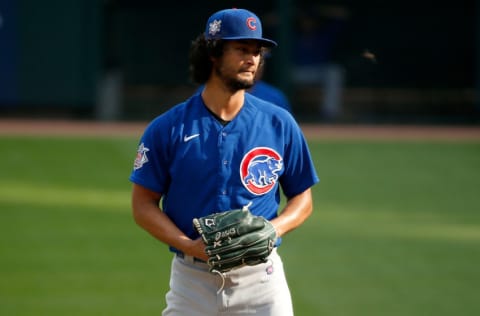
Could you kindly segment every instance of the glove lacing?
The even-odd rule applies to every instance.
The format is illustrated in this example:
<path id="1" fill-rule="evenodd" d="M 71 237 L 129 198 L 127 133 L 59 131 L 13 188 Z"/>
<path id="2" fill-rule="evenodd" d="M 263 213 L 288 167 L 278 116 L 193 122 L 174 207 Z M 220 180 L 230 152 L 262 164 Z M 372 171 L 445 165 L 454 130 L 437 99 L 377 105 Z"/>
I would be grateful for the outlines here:
<path id="1" fill-rule="evenodd" d="M 253 203 L 251 200 L 250 202 L 242 207 L 243 210 L 249 210 L 249 208 Z"/>
<path id="2" fill-rule="evenodd" d="M 223 291 L 225 284 L 225 273 L 223 273 L 215 269 L 211 270 L 212 273 L 215 273 L 219 275 L 221 279 L 222 282 L 220 287 L 218 291 L 217 290 L 217 295 L 221 293 Z"/>

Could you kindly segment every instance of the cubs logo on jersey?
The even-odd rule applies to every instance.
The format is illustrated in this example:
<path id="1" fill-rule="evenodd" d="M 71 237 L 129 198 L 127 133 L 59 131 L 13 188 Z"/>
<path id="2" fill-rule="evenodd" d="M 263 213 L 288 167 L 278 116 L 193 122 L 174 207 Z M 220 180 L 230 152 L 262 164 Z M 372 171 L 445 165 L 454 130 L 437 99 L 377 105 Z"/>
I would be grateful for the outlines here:
<path id="1" fill-rule="evenodd" d="M 283 159 L 275 150 L 265 147 L 256 147 L 248 152 L 243 158 L 240 167 L 240 177 L 245 188 L 250 192 L 256 195 L 260 195 L 268 193 L 274 187 L 278 180 L 279 174 L 283 167 Z"/>

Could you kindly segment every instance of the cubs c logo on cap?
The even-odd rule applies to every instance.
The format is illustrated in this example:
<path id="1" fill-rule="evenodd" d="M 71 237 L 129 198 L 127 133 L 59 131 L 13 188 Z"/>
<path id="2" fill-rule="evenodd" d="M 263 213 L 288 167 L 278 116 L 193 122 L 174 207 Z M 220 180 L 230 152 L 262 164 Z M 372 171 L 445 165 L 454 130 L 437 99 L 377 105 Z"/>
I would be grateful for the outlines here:
<path id="1" fill-rule="evenodd" d="M 256 27 L 257 22 L 255 18 L 253 17 L 249 17 L 248 19 L 247 17 L 246 23 L 248 28 L 252 30 L 256 30 L 257 26 Z"/>
<path id="2" fill-rule="evenodd" d="M 283 159 L 277 152 L 270 148 L 266 147 L 256 147 L 245 154 L 240 165 L 240 175 L 242 183 L 247 190 L 253 194 L 258 195 L 262 195 L 267 193 L 274 188 L 277 182 L 278 182 L 279 174 L 283 167 Z"/>

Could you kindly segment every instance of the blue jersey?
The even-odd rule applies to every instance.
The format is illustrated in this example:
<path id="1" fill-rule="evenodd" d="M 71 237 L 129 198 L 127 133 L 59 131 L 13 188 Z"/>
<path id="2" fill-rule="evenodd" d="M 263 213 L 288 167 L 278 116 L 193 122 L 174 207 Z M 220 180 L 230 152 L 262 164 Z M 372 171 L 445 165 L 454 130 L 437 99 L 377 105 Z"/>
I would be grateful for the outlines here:
<path id="1" fill-rule="evenodd" d="M 303 192 L 319 181 L 304 137 L 298 125 L 290 114 L 286 110 L 246 93 L 243 107 L 234 119 L 227 125 L 222 125 L 208 110 L 198 92 L 189 99 L 157 117 L 148 125 L 141 139 L 130 180 L 152 191 L 162 194 L 162 209 L 171 220 L 191 239 L 199 237 L 193 229 L 192 219 L 213 213 L 240 208 L 250 203 L 251 213 L 270 219 L 276 217 L 280 201 L 280 185 L 287 198 Z"/>

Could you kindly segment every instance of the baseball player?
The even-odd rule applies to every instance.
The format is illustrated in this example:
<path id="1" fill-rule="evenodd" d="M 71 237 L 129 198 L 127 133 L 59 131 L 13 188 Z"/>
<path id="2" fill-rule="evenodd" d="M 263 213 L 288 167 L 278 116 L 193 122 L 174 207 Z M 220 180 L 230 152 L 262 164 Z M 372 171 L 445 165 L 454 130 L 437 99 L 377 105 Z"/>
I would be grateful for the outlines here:
<path id="1" fill-rule="evenodd" d="M 264 49 L 276 46 L 276 42 L 263 38 L 261 20 L 253 13 L 244 9 L 226 9 L 214 13 L 207 21 L 205 31 L 192 42 L 190 53 L 190 69 L 193 80 L 206 87 L 151 121 L 140 140 L 130 179 L 133 183 L 132 198 L 133 215 L 136 223 L 160 241 L 168 245 L 174 255 L 171 266 L 170 289 L 166 295 L 166 307 L 162 315 L 188 316 L 197 315 L 269 315 L 282 316 L 293 315 L 292 301 L 278 249 L 285 234 L 301 225 L 309 216 L 313 210 L 311 187 L 319 181 L 304 137 L 297 123 L 288 111 L 244 92 L 254 85 L 255 73 L 262 62 Z M 213 269 L 212 264 L 217 257 L 210 251 L 221 242 L 208 246 L 192 223 L 195 218 L 247 207 L 256 218 L 261 218 L 274 228 L 275 242 L 269 250 L 267 259 L 258 263 L 244 264 L 227 270 Z M 286 198 L 284 209 L 278 210 L 282 191 Z M 218 233 L 230 240 L 232 229 Z M 204 228 L 215 226 L 214 219 L 204 222 Z"/>

